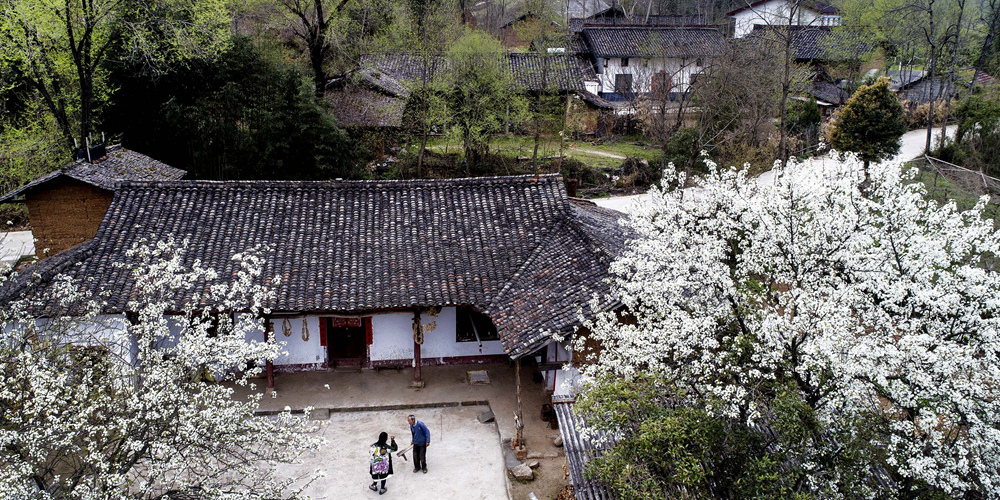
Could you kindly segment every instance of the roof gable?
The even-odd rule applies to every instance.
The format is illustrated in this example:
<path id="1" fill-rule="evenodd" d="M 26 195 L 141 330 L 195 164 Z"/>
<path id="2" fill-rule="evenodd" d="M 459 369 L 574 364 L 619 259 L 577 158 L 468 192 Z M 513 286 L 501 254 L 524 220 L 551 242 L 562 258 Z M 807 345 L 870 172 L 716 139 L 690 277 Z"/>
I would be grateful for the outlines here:
<path id="1" fill-rule="evenodd" d="M 103 189 L 113 191 L 119 182 L 137 180 L 141 181 L 174 180 L 183 178 L 187 172 L 170 166 L 137 152 L 126 149 L 119 145 L 108 147 L 105 159 L 93 163 L 82 160 L 77 161 L 36 179 L 23 186 L 0 197 L 0 203 L 12 200 L 43 184 L 63 176 Z"/>

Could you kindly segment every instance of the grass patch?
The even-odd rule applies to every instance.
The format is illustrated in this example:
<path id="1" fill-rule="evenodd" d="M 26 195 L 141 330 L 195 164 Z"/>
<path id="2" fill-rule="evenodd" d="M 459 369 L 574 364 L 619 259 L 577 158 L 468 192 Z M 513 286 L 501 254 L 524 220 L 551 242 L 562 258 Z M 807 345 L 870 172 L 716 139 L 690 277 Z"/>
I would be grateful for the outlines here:
<path id="1" fill-rule="evenodd" d="M 918 167 L 918 174 L 914 180 L 923 183 L 926 189 L 928 198 L 941 203 L 945 203 L 949 201 L 954 201 L 957 208 L 961 211 L 969 210 L 978 202 L 980 195 L 967 191 L 947 178 L 938 174 L 932 169 L 925 168 L 924 160 L 916 160 L 905 165 L 909 167 Z M 983 217 L 992 219 L 996 222 L 1000 216 L 1000 208 L 996 203 L 998 196 L 993 196 L 983 212 Z"/>
<path id="2" fill-rule="evenodd" d="M 560 153 L 584 163 L 590 167 L 605 170 L 612 170 L 620 167 L 624 157 L 639 157 L 651 162 L 658 160 L 661 154 L 659 148 L 624 141 L 595 144 L 583 141 L 566 141 L 560 150 L 560 140 L 542 140 L 539 145 L 538 156 L 542 158 L 558 156 Z M 533 136 L 510 135 L 494 137 L 490 143 L 490 153 L 511 158 L 532 158 L 534 144 Z M 457 137 L 449 135 L 432 137 L 428 142 L 428 149 L 440 153 L 457 153 L 461 155 L 463 150 L 461 141 Z"/>

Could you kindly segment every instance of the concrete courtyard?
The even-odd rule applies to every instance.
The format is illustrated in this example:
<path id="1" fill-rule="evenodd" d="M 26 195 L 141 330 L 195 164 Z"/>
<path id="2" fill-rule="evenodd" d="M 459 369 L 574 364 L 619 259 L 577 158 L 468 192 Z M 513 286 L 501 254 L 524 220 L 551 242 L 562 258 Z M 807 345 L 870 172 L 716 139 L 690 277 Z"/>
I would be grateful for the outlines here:
<path id="1" fill-rule="evenodd" d="M 386 495 L 369 490 L 368 455 L 369 447 L 383 430 L 393 436 L 402 451 L 410 443 L 410 434 L 406 418 L 411 410 L 334 412 L 322 426 L 320 433 L 328 442 L 319 450 L 304 455 L 302 465 L 280 467 L 279 472 L 290 477 L 304 476 L 318 468 L 325 471 L 325 476 L 310 485 L 305 491 L 314 499 L 394 498 L 410 500 L 470 499 L 475 500 L 506 500 L 508 496 L 504 465 L 496 423 L 479 423 L 477 416 L 488 409 L 484 406 L 460 406 L 439 408 L 426 408 L 412 411 L 429 427 L 432 440 L 427 452 L 428 474 L 412 473 L 412 452 L 406 452 L 407 462 L 393 453 L 394 475 L 388 479 Z"/>
<path id="2" fill-rule="evenodd" d="M 527 483 L 508 481 L 505 463 L 501 454 L 501 440 L 513 438 L 516 400 L 514 369 L 508 363 L 422 367 L 425 388 L 411 389 L 412 369 L 390 370 L 340 370 L 275 374 L 275 397 L 265 396 L 259 407 L 259 413 L 268 414 L 283 410 L 287 406 L 296 411 L 308 407 L 330 411 L 328 426 L 323 432 L 329 441 L 341 440 L 336 449 L 328 447 L 305 461 L 302 472 L 322 468 L 328 473 L 312 492 L 314 498 L 359 498 L 363 495 L 380 496 L 368 490 L 366 453 L 381 431 L 395 434 L 401 448 L 409 444 L 410 435 L 404 416 L 413 413 L 430 428 L 433 443 L 428 451 L 429 474 L 412 474 L 411 463 L 402 463 L 394 458 L 395 475 L 390 481 L 385 497 L 398 494 L 405 488 L 417 488 L 408 498 L 449 499 L 507 498 L 526 500 L 532 492 L 541 500 L 554 499 L 568 482 L 564 472 L 565 456 L 562 448 L 554 446 L 551 438 L 559 433 L 540 418 L 540 407 L 551 400 L 542 384 L 534 382 L 528 369 L 522 371 L 523 436 L 531 459 L 539 462 L 534 481 Z M 486 370 L 491 383 L 484 385 L 469 384 L 468 371 Z M 480 424 L 476 418 L 487 409 L 494 411 L 496 423 Z M 235 387 L 234 398 L 244 398 L 252 390 L 248 387 Z M 258 378 L 255 391 L 261 391 L 266 382 Z"/>

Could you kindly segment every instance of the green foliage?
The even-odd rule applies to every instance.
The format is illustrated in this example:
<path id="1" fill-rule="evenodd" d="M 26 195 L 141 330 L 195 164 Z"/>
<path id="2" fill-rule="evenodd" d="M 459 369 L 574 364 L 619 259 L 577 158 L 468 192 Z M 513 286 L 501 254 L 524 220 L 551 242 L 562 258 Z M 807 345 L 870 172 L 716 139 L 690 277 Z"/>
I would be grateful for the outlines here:
<path id="1" fill-rule="evenodd" d="M 799 133 L 813 129 L 821 123 L 822 119 L 821 113 L 818 105 L 815 99 L 811 98 L 805 101 L 795 101 L 790 107 L 788 111 L 788 123 L 789 131 L 793 133 Z"/>
<path id="2" fill-rule="evenodd" d="M 854 152 L 866 163 L 890 158 L 899 151 L 901 136 L 907 131 L 903 109 L 898 99 L 890 89 L 888 79 L 882 78 L 874 85 L 860 87 L 856 93 L 849 99 L 840 112 L 831 134 L 832 145 L 836 150 Z"/>
<path id="3" fill-rule="evenodd" d="M 318 179 L 350 176 L 349 141 L 330 115 L 315 101 L 311 86 L 296 67 L 263 50 L 248 39 L 236 38 L 232 47 L 215 62 L 205 61 L 172 71 L 154 80 L 137 75 L 122 75 L 120 97 L 110 120 L 131 147 L 190 172 L 189 178 L 220 179 Z"/>
<path id="4" fill-rule="evenodd" d="M 679 170 L 705 172 L 707 168 L 700 154 L 702 147 L 700 133 L 697 128 L 683 128 L 672 135 L 664 145 L 662 160 L 662 164 L 673 163 Z"/>
<path id="5" fill-rule="evenodd" d="M 961 116 L 952 158 L 944 158 L 953 162 L 971 169 L 984 171 L 993 176 L 1000 176 L 1000 95 L 994 93 L 990 94 L 974 94 L 961 103 L 955 115 Z"/>
<path id="6" fill-rule="evenodd" d="M 811 497 L 795 491 L 795 465 L 790 463 L 773 440 L 799 440 L 809 435 L 814 421 L 810 419 L 810 409 L 791 393 L 783 392 L 776 398 L 774 436 L 747 426 L 741 420 L 710 416 L 701 404 L 677 405 L 683 398 L 665 381 L 640 376 L 634 379 L 606 378 L 591 385 L 577 400 L 576 409 L 590 428 L 622 436 L 616 445 L 588 463 L 587 475 L 607 485 L 623 500 L 640 500 L 671 497 L 674 493 L 679 498 L 707 498 L 806 499 Z"/>
<path id="7" fill-rule="evenodd" d="M 108 80 L 110 63 L 126 60 L 136 62 L 148 72 L 177 64 L 195 55 L 204 56 L 216 53 L 228 44 L 230 19 L 226 0 L 189 1 L 185 0 L 98 0 L 79 2 L 56 0 L 0 0 L 0 73 L 16 72 L 22 81 L 34 90 L 59 127 L 67 146 L 76 138 L 81 141 L 91 134 L 115 88 Z"/>
<path id="8" fill-rule="evenodd" d="M 24 114 L 11 114 L 0 119 L 0 192 L 8 192 L 71 161 L 57 125 L 51 117 L 43 113 L 32 114 L 29 107 Z M 22 227 L 27 225 L 27 211 L 23 205 L 15 204 L 0 205 L 0 226 L 6 230 L 9 226 Z M 13 222 L 8 226 L 7 221 Z M 31 118 L 38 115 L 37 119 Z"/>
<path id="9" fill-rule="evenodd" d="M 525 120 L 526 104 L 520 89 L 516 88 L 510 71 L 505 49 L 496 39 L 480 31 L 471 31 L 454 43 L 447 54 L 451 65 L 449 75 L 451 120 L 463 141 L 466 159 L 471 166 L 485 156 L 491 136 L 502 131 L 508 126 L 517 124 Z"/>

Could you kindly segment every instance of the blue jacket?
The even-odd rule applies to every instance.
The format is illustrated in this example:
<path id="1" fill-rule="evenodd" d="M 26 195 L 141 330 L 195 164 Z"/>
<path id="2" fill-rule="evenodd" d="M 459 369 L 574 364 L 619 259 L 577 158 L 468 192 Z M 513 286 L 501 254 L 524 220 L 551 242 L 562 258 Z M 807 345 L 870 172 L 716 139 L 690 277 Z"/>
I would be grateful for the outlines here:
<path id="1" fill-rule="evenodd" d="M 428 444 L 430 441 L 430 434 L 429 430 L 424 423 L 418 420 L 415 424 L 410 426 L 413 444 L 420 445 Z"/>

